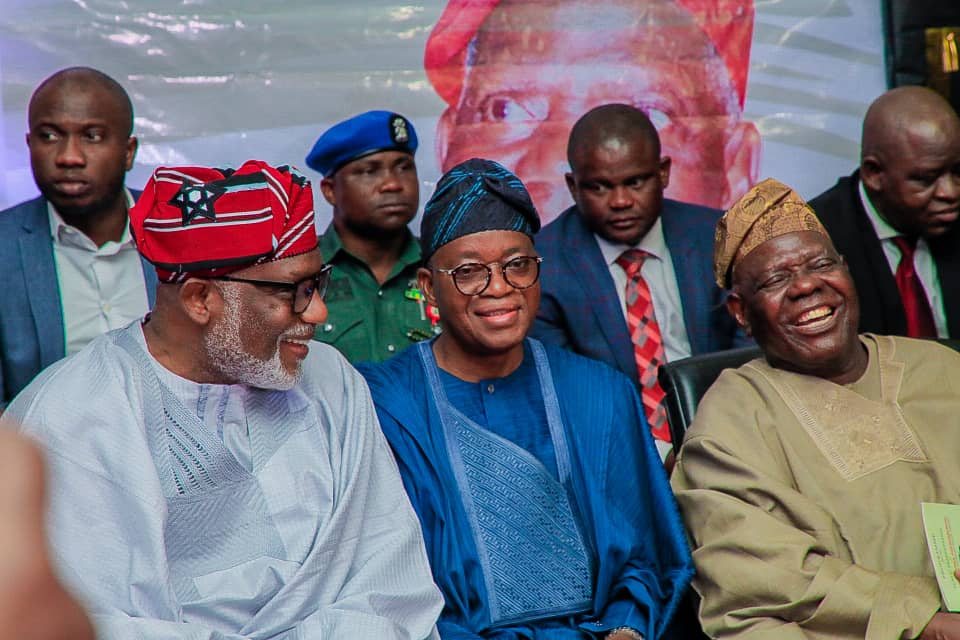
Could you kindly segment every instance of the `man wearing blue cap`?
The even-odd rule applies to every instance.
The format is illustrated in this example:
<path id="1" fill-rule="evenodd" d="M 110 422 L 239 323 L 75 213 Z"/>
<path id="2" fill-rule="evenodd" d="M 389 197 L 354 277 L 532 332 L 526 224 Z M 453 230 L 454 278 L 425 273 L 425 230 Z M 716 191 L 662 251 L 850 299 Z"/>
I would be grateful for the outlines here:
<path id="1" fill-rule="evenodd" d="M 420 239 L 426 266 L 419 271 L 419 284 L 429 303 L 438 305 L 445 329 L 436 339 L 422 342 L 387 362 L 358 366 L 369 385 L 381 425 L 397 459 L 405 487 L 421 522 L 433 576 L 446 601 L 437 627 L 443 640 L 527 638 L 534 640 L 627 640 L 664 638 L 674 608 L 694 572 L 679 514 L 646 422 L 636 388 L 626 376 L 603 363 L 527 338 L 540 301 L 539 258 L 532 240 L 541 223 L 526 188 L 517 177 L 493 161 L 473 159 L 456 166 L 442 177 L 424 212 Z"/>
<path id="2" fill-rule="evenodd" d="M 428 309 L 416 285 L 416 275 L 420 262 L 419 246 L 407 226 L 416 214 L 419 203 L 419 185 L 414 156 L 419 142 L 413 125 L 402 115 L 386 111 L 369 111 L 334 125 L 319 138 L 306 159 L 308 166 L 322 174 L 321 191 L 333 208 L 333 221 L 320 240 L 321 255 L 335 268 L 326 301 L 330 311 L 327 321 L 317 327 L 315 338 L 336 347 L 352 362 L 384 360 L 412 343 L 431 336 L 438 330 L 436 315 Z"/>

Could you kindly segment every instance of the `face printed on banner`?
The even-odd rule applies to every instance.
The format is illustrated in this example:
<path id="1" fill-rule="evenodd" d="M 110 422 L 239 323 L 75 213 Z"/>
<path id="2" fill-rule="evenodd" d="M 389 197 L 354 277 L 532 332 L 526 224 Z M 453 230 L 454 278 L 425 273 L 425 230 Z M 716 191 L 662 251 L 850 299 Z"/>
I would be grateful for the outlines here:
<path id="1" fill-rule="evenodd" d="M 660 132 L 664 157 L 671 157 L 673 169 L 667 196 L 718 207 L 731 203 L 754 181 L 760 140 L 752 124 L 741 122 L 738 95 L 726 66 L 714 45 L 688 12 L 670 0 L 548 0 L 533 2 L 506 0 L 493 9 L 469 46 L 460 101 L 443 114 L 438 131 L 438 150 L 444 170 L 470 157 L 492 157 L 514 171 L 524 181 L 544 221 L 551 219 L 572 203 L 562 176 L 567 172 L 566 143 L 573 123 L 591 108 L 608 103 L 632 104 L 648 114 Z"/>

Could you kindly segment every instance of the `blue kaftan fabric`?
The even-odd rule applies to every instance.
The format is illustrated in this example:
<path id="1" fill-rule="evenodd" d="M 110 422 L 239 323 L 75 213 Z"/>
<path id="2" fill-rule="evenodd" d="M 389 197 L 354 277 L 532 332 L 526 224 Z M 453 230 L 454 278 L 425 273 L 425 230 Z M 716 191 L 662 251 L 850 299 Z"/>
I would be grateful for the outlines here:
<path id="1" fill-rule="evenodd" d="M 490 613 L 489 625 L 500 627 L 512 622 L 554 617 L 589 610 L 592 578 L 589 558 L 564 484 L 569 478 L 569 451 L 542 346 L 534 343 L 535 376 L 526 371 L 512 382 L 515 389 L 535 392 L 539 385 L 546 402 L 542 402 L 554 451 L 563 464 L 553 464 L 560 472 L 559 481 L 530 453 L 467 417 L 449 402 L 429 342 L 417 345 L 444 427 L 449 456 L 480 556 Z M 488 383 L 488 394 L 496 394 L 495 385 Z M 529 427 L 532 432 L 538 430 L 535 423 Z"/>
<path id="2" fill-rule="evenodd" d="M 558 478 L 554 448 L 537 370 L 529 345 L 525 343 L 525 359 L 515 371 L 501 379 L 483 379 L 477 382 L 464 381 L 440 369 L 439 374 L 448 401 L 462 414 L 497 435 L 510 441 L 533 455 L 551 474 L 554 479 Z"/>
<path id="3" fill-rule="evenodd" d="M 635 388 L 629 380 L 606 365 L 548 345 L 541 377 L 549 377 L 552 384 L 542 386 L 544 396 L 554 390 L 566 452 L 556 451 L 557 479 L 566 489 L 571 510 L 579 522 L 593 572 L 593 589 L 589 610 L 543 619 L 535 612 L 502 626 L 494 625 L 482 543 L 478 541 L 471 522 L 469 501 L 464 501 L 438 398 L 430 389 L 428 369 L 418 349 L 409 349 L 385 363 L 359 365 L 373 394 L 381 424 L 397 458 L 405 486 L 421 522 L 434 577 L 446 600 L 438 627 L 443 638 L 565 639 L 598 637 L 617 626 L 630 626 L 650 639 L 660 638 L 694 571 L 678 511 L 644 419 Z M 496 393 L 516 384 L 516 397 L 549 405 L 549 399 L 530 392 L 529 376 L 522 374 L 484 383 L 495 385 Z M 530 366 L 528 348 L 522 368 Z M 516 440 L 501 432 L 503 440 Z M 532 452 L 539 459 L 545 454 Z"/>

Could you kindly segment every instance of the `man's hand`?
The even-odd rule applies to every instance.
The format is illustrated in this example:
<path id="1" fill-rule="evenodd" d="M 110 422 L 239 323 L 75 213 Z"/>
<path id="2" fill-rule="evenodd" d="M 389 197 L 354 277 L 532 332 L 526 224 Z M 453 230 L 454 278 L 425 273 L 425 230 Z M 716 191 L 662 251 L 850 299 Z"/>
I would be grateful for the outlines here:
<path id="1" fill-rule="evenodd" d="M 960 639 L 960 614 L 941 612 L 937 612 L 925 628 L 918 638 L 918 640 L 949 640 Z"/>
<path id="2" fill-rule="evenodd" d="M 45 640 L 93 640 L 94 633 L 89 619 L 71 595 L 66 592 L 53 573 L 48 555 L 43 525 L 45 498 L 44 462 L 36 446 L 25 437 L 10 431 L 0 430 L 0 467 L 4 474 L 4 480 L 0 485 L 0 640 L 16 639 Z"/>

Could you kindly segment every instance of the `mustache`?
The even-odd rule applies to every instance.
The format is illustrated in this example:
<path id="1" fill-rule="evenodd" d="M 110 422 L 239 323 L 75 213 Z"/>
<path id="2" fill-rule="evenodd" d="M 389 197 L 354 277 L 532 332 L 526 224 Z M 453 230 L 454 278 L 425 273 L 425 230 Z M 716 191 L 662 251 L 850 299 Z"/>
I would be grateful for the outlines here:
<path id="1" fill-rule="evenodd" d="M 313 325 L 304 324 L 299 327 L 289 330 L 280 335 L 280 339 L 308 340 L 313 338 L 314 334 L 314 329 Z"/>

